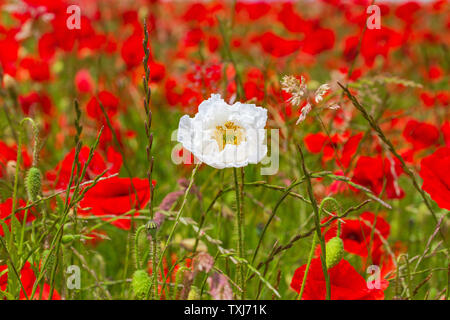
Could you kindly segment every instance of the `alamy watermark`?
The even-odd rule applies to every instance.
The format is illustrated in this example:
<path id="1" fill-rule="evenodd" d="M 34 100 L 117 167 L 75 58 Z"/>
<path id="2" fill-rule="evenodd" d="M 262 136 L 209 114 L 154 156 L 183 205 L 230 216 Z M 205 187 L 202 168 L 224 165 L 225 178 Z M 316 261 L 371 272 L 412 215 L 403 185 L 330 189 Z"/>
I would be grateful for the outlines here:
<path id="1" fill-rule="evenodd" d="M 367 29 L 371 30 L 376 29 L 381 29 L 381 10 L 379 6 L 377 5 L 371 5 L 367 7 L 366 12 L 366 13 L 371 15 L 367 18 L 366 23 Z"/>
<path id="2" fill-rule="evenodd" d="M 71 265 L 67 267 L 66 272 L 69 276 L 67 277 L 66 284 L 68 289 L 73 290 L 77 290 L 81 288 L 81 274 L 80 267 L 76 265 Z"/>
<path id="3" fill-rule="evenodd" d="M 370 265 L 365 272 L 369 274 L 369 276 L 366 282 L 368 290 L 369 289 L 380 289 L 381 287 L 381 271 L 379 266 L 375 265 Z"/>
<path id="4" fill-rule="evenodd" d="M 67 7 L 66 13 L 71 15 L 67 18 L 66 23 L 66 25 L 69 30 L 72 30 L 77 29 L 77 30 L 81 29 L 81 8 L 77 5 L 69 5 L 71 6 Z"/>
<path id="5" fill-rule="evenodd" d="M 225 130 L 223 134 L 223 144 L 219 146 L 222 150 L 217 153 L 217 158 L 224 163 L 238 163 L 244 159 L 259 158 L 261 152 L 260 148 L 262 144 L 267 146 L 267 154 L 260 160 L 261 167 L 260 171 L 261 175 L 275 175 L 278 171 L 279 167 L 280 139 L 280 129 L 246 129 L 245 135 L 248 142 L 245 148 L 238 153 L 238 144 L 233 152 L 225 152 L 223 149 L 227 144 L 235 144 L 236 134 L 233 130 Z M 173 163 L 177 165 L 184 164 L 186 165 L 197 164 L 201 162 L 194 154 L 185 148 L 181 143 L 177 143 L 172 149 L 171 154 L 171 159 Z M 202 136 L 208 134 L 209 130 L 199 130 L 197 137 L 191 137 L 190 145 L 194 145 L 196 140 L 203 140 Z M 208 153 L 211 146 L 202 144 L 198 154 Z M 171 141 L 178 141 L 178 130 L 174 130 L 171 135 Z M 261 137 L 265 137 L 263 142 Z M 270 143 L 267 143 L 269 139 Z"/>

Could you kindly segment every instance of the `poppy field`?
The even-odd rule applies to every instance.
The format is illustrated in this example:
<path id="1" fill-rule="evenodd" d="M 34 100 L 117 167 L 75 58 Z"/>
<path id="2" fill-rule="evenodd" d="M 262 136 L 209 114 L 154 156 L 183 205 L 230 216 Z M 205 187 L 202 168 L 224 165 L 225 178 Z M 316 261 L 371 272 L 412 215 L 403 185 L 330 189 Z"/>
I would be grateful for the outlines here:
<path id="1" fill-rule="evenodd" d="M 0 0 L 0 300 L 431 300 L 449 300 L 450 179 L 450 3 L 444 0 L 418 1 L 327 0 L 265 1 L 53 0 Z"/>

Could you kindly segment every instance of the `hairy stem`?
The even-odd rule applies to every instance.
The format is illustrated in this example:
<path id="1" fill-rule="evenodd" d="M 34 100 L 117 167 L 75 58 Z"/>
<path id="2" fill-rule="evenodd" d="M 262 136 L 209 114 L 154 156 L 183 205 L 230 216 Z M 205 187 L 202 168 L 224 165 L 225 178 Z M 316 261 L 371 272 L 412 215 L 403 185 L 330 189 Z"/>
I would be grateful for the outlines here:
<path id="1" fill-rule="evenodd" d="M 301 158 L 301 162 L 305 177 L 306 177 L 307 187 L 308 194 L 313 208 L 314 214 L 314 219 L 316 231 L 317 236 L 320 242 L 321 248 L 321 255 L 320 255 L 322 267 L 326 284 L 326 299 L 330 300 L 331 295 L 330 286 L 330 281 L 328 272 L 326 264 L 326 251 L 325 240 L 321 232 L 320 217 L 320 212 L 318 207 L 317 202 L 314 196 L 310 176 L 305 164 L 303 153 L 300 146 L 298 144 L 297 147 Z"/>

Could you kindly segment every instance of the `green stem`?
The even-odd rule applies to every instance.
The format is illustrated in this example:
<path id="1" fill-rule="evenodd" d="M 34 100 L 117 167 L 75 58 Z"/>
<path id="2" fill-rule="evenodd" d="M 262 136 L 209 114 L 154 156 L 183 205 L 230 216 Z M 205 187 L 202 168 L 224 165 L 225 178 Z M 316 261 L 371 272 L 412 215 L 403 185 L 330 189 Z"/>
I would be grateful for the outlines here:
<path id="1" fill-rule="evenodd" d="M 307 187 L 308 194 L 313 208 L 314 214 L 314 219 L 316 230 L 317 237 L 320 241 L 321 249 L 321 255 L 320 255 L 323 273 L 324 273 L 324 277 L 326 284 L 326 299 L 330 301 L 331 295 L 331 291 L 330 280 L 326 264 L 326 249 L 325 240 L 321 232 L 320 218 L 320 214 L 316 199 L 315 199 L 312 187 L 311 179 L 310 178 L 310 174 L 306 168 L 303 153 L 299 144 L 297 146 L 301 158 L 301 162 L 305 177 L 306 177 Z"/>
<path id="2" fill-rule="evenodd" d="M 29 298 L 26 291 L 20 278 L 20 276 L 12 260 L 6 244 L 4 242 L 2 237 L 0 237 L 0 241 L 2 244 L 4 248 L 6 253 L 10 259 L 9 258 L 10 262 L 8 265 L 8 270 L 10 270 L 10 265 L 12 269 L 13 270 L 18 282 L 19 282 L 23 292 L 27 300 L 29 300 Z"/>
<path id="3" fill-rule="evenodd" d="M 236 200 L 237 212 L 237 232 L 238 236 L 237 247 L 237 251 L 240 258 L 245 259 L 244 254 L 244 231 L 243 227 L 244 223 L 243 200 L 242 194 L 243 192 L 243 184 L 239 182 L 237 172 L 237 168 L 233 168 L 234 179 L 235 187 Z M 242 290 L 241 295 L 241 299 L 244 300 L 245 296 L 244 265 L 240 262 L 236 265 L 237 282 L 239 286 Z"/>
<path id="4" fill-rule="evenodd" d="M 158 270 L 161 268 L 163 258 L 172 239 L 176 228 L 178 225 L 185 205 L 187 201 L 187 197 L 192 187 L 196 173 L 201 163 L 200 161 L 194 168 L 191 175 L 189 184 L 185 191 L 182 203 L 176 217 L 175 222 L 173 226 L 165 243 L 164 248 L 159 257 L 158 264 L 156 265 L 156 269 L 153 269 L 152 274 L 153 279 L 152 283 L 154 283 L 156 278 L 158 274 Z M 149 299 L 153 285 L 151 285 L 147 294 L 147 300 Z"/>
<path id="5" fill-rule="evenodd" d="M 26 225 L 28 216 L 28 210 L 29 209 L 25 210 L 24 216 L 23 218 L 21 231 L 19 244 L 18 255 L 19 256 L 23 255 L 22 254 L 24 239 Z"/>
<path id="6" fill-rule="evenodd" d="M 303 295 L 303 294 L 307 279 L 307 276 L 309 272 L 311 262 L 314 255 L 314 251 L 317 240 L 317 234 L 314 234 L 314 235 L 307 263 L 301 287 L 297 296 L 296 300 L 301 300 Z"/>
<path id="7" fill-rule="evenodd" d="M 151 239 L 152 247 L 152 273 L 156 275 L 158 266 L 157 265 L 157 241 L 156 236 L 152 236 L 152 241 Z M 152 285 L 154 289 L 153 297 L 152 300 L 157 298 L 158 294 L 157 276 L 152 276 Z"/>
<path id="8" fill-rule="evenodd" d="M 376 121 L 359 102 L 354 95 L 352 95 L 348 88 L 344 86 L 338 82 L 339 85 L 355 107 L 360 111 L 363 116 L 382 141 L 386 144 L 389 150 L 399 161 L 401 165 L 403 170 L 407 175 L 410 179 L 414 187 L 418 192 L 423 200 L 428 210 L 431 214 L 437 224 L 438 224 L 438 220 L 437 216 L 432 207 L 430 202 L 425 194 L 425 192 L 420 186 L 415 175 L 411 169 L 407 166 L 403 158 L 395 149 L 391 141 L 386 137 Z M 444 243 L 446 248 L 448 248 L 447 240 L 441 229 L 439 227 L 439 232 L 442 239 Z"/>
<path id="9" fill-rule="evenodd" d="M 317 239 L 317 234 L 314 234 L 313 240 L 306 267 L 301 288 L 297 297 L 297 300 L 301 300 L 306 283 L 306 281 L 310 266 L 314 253 L 315 246 L 317 242 L 318 238 Z M 322 200 L 322 201 L 319 208 L 319 217 L 322 217 L 322 214 L 325 209 L 324 207 L 326 202 L 330 201 L 335 203 L 335 204 L 338 209 L 338 217 L 343 215 L 342 214 L 338 201 L 331 197 L 327 197 Z M 341 228 L 341 222 L 339 218 L 338 220 L 337 232 L 336 236 L 338 237 L 340 236 Z"/>

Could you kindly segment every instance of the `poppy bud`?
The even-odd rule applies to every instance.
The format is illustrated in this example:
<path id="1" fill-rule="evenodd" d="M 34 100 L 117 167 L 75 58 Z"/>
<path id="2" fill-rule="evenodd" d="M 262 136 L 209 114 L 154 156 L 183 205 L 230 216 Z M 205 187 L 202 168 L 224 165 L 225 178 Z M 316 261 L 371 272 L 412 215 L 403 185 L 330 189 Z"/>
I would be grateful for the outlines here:
<path id="1" fill-rule="evenodd" d="M 337 237 L 335 237 L 331 239 L 326 243 L 326 261 L 327 269 L 333 268 L 335 266 L 340 262 L 343 256 L 344 252 L 343 242 L 341 238 Z"/>
<path id="2" fill-rule="evenodd" d="M 75 239 L 77 238 L 77 236 L 70 234 L 66 234 L 68 235 L 63 235 L 61 239 L 61 241 L 63 244 L 67 244 L 71 242 Z"/>
<path id="3" fill-rule="evenodd" d="M 152 236 L 153 240 L 154 239 L 156 235 L 158 227 L 158 224 L 153 220 L 151 220 L 146 224 L 148 233 Z"/>
<path id="4" fill-rule="evenodd" d="M 64 234 L 61 240 L 61 241 L 63 244 L 67 244 L 75 240 L 92 240 L 93 238 L 93 237 L 81 235 L 77 234 L 77 235 L 70 234 L 66 234 L 65 236 Z"/>
<path id="5" fill-rule="evenodd" d="M 142 270 L 136 270 L 133 275 L 131 285 L 136 298 L 141 300 L 145 299 L 146 296 L 149 291 L 151 283 L 151 281 L 150 277 L 147 272 L 147 271 L 140 269 Z"/>
<path id="6" fill-rule="evenodd" d="M 41 192 L 41 173 L 39 169 L 35 167 L 31 167 L 33 168 L 30 168 L 27 174 L 25 181 L 25 185 L 29 200 L 33 202 L 36 201 Z"/>

